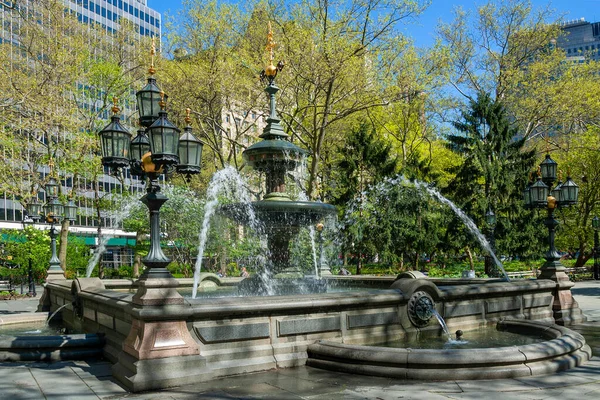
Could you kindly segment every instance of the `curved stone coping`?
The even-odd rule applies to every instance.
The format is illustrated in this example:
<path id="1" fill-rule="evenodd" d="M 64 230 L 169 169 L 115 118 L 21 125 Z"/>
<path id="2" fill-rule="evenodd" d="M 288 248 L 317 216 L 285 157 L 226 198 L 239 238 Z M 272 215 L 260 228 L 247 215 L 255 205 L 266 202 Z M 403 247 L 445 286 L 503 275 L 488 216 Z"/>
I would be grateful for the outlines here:
<path id="1" fill-rule="evenodd" d="M 220 277 L 213 273 L 201 273 L 200 282 L 204 280 L 212 280 L 220 286 L 236 286 L 244 278 L 240 277 Z M 134 287 L 135 279 L 103 279 L 102 282 L 107 289 L 133 289 Z M 179 283 L 180 287 L 193 287 L 194 282 L 194 278 L 175 278 Z"/>
<path id="2" fill-rule="evenodd" d="M 581 335 L 566 328 L 555 325 L 532 321 L 508 320 L 498 323 L 498 329 L 514 332 L 534 332 L 550 339 L 540 343 L 518 346 L 475 349 L 427 349 L 393 348 L 372 346 L 350 345 L 325 341 L 321 341 L 309 346 L 307 365 L 319 368 L 351 373 L 406 379 L 432 380 L 489 379 L 511 378 L 525 376 L 546 374 L 568 369 L 579 365 L 591 358 L 591 350 Z"/>
<path id="3" fill-rule="evenodd" d="M 104 343 L 104 336 L 97 334 L 73 334 L 71 335 L 39 336 L 28 335 L 16 336 L 0 336 L 0 361 L 50 361 L 73 360 L 81 360 L 91 358 L 98 358 L 102 356 Z"/>
<path id="4" fill-rule="evenodd" d="M 251 297 L 234 297 L 216 298 L 186 299 L 192 305 L 194 317 L 223 316 L 279 312 L 321 312 L 326 309 L 331 308 L 351 306 L 397 305 L 408 300 L 400 292 L 393 290 L 374 290 L 370 291 L 334 293 L 311 295 L 277 296 Z"/>
<path id="5" fill-rule="evenodd" d="M 49 313 L 47 312 L 29 312 L 27 313 L 22 313 L 3 315 L 0 316 L 0 326 L 12 325 L 16 324 L 29 323 L 40 323 L 44 322 L 48 319 Z"/>
<path id="6" fill-rule="evenodd" d="M 549 280 L 525 280 L 527 281 L 495 282 L 490 282 L 482 285 L 481 283 L 464 285 L 447 285 L 445 286 L 439 285 L 434 281 L 430 281 L 436 285 L 440 294 L 440 298 L 444 300 L 451 300 L 458 299 L 465 300 L 473 298 L 480 299 L 484 297 L 495 296 L 501 294 L 507 298 L 510 294 L 519 295 L 528 292 L 535 292 L 539 291 L 546 292 L 551 292 L 556 286 L 556 282 Z"/>

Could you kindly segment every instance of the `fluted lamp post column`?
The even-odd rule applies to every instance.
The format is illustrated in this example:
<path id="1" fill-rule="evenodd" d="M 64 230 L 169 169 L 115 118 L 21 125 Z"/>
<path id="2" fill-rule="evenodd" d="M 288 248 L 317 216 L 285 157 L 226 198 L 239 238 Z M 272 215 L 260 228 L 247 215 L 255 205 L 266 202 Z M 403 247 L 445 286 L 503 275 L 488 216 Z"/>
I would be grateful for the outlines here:
<path id="1" fill-rule="evenodd" d="M 158 87 L 154 78 L 155 69 L 152 61 L 148 83 L 137 95 L 138 105 L 140 127 L 134 140 L 121 124 L 116 99 L 112 110 L 114 115 L 110 124 L 99 133 L 102 144 L 102 164 L 113 170 L 129 166 L 135 175 L 147 178 L 146 194 L 140 199 L 148 208 L 150 219 L 150 248 L 148 254 L 142 261 L 146 268 L 135 284 L 137 290 L 132 299 L 132 324 L 117 363 L 113 367 L 113 375 L 130 390 L 134 392 L 171 386 L 174 381 L 182 382 L 189 381 L 205 366 L 205 359 L 199 355 L 199 348 L 187 329 L 186 320 L 193 311 L 177 291 L 178 282 L 167 268 L 171 260 L 163 253 L 160 244 L 160 208 L 168 199 L 162 192 L 158 181 L 161 174 L 174 169 L 184 174 L 189 182 L 190 176 L 200 172 L 200 163 L 203 144 L 192 134 L 190 112 L 188 108 L 184 133 L 180 138 L 180 130 L 169 121 L 166 109 L 166 95 Z M 153 43 L 152 58 L 156 54 Z"/>
<path id="2" fill-rule="evenodd" d="M 546 262 L 542 265 L 538 279 L 550 279 L 557 283 L 554 295 L 553 311 L 556 324 L 567 325 L 580 322 L 585 319 L 572 295 L 570 289 L 574 285 L 569 279 L 564 266 L 560 261 L 560 255 L 555 246 L 555 239 L 556 229 L 559 224 L 558 220 L 554 217 L 554 213 L 557 208 L 575 205 L 578 200 L 579 189 L 569 175 L 563 184 L 558 177 L 558 164 L 547 154 L 538 169 L 538 180 L 527 187 L 524 193 L 524 205 L 529 208 L 544 208 L 548 211 L 544 223 L 548 230 L 548 250 L 544 256 Z M 556 186 L 552 187 L 556 181 Z"/>

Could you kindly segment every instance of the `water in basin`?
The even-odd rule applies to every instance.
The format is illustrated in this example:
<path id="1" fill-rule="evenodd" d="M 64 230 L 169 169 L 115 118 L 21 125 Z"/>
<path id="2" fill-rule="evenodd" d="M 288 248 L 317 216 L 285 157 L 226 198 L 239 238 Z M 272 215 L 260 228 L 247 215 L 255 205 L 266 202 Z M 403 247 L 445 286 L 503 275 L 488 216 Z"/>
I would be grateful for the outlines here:
<path id="1" fill-rule="evenodd" d="M 439 336 L 431 336 L 427 335 L 413 336 L 377 345 L 383 347 L 407 348 L 424 349 L 463 349 L 490 348 L 514 346 L 518 346 L 539 343 L 545 340 L 541 335 L 520 334 L 496 330 L 494 326 L 492 326 L 464 332 L 461 340 L 449 339 L 445 335 Z"/>

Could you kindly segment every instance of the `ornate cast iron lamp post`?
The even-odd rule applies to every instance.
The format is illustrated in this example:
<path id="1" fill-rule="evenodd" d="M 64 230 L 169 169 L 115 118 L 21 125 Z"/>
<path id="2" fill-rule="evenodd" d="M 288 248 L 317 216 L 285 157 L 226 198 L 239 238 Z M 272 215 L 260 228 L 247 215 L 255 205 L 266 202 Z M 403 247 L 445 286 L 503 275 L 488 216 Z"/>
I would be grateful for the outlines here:
<path id="1" fill-rule="evenodd" d="M 600 218 L 596 215 L 592 220 L 592 226 L 594 230 L 594 247 L 593 252 L 594 256 L 593 275 L 594 280 L 600 280 L 600 247 L 599 240 L 600 222 Z"/>
<path id="2" fill-rule="evenodd" d="M 553 307 L 554 318 L 557 324 L 566 325 L 583 321 L 584 319 L 577 303 L 573 298 L 570 289 L 573 285 L 565 271 L 565 268 L 560 261 L 560 256 L 555 246 L 555 231 L 559 223 L 554 217 L 554 213 L 557 208 L 574 205 L 578 200 L 579 189 L 569 175 L 563 184 L 559 178 L 553 190 L 552 185 L 557 179 L 557 164 L 548 153 L 539 167 L 537 181 L 527 187 L 524 192 L 524 205 L 529 208 L 547 208 L 547 217 L 544 223 L 548 229 L 548 236 L 549 247 L 544 256 L 546 261 L 542 266 L 538 279 L 549 279 L 556 282 Z"/>
<path id="3" fill-rule="evenodd" d="M 136 94 L 141 127 L 132 141 L 130 133 L 121 125 L 116 98 L 114 102 L 112 121 L 99 133 L 102 150 L 102 164 L 114 172 L 129 165 L 133 174 L 147 178 L 146 194 L 140 199 L 149 209 L 150 219 L 150 251 L 142 261 L 146 268 L 136 283 L 137 290 L 132 299 L 132 322 L 131 329 L 123 345 L 123 351 L 113 368 L 114 376 L 132 391 L 144 390 L 155 387 L 164 387 L 169 370 L 176 369 L 180 375 L 193 374 L 193 369 L 202 367 L 204 360 L 199 354 L 199 350 L 186 325 L 186 318 L 191 312 L 184 299 L 176 290 L 178 282 L 166 268 L 171 261 L 163 252 L 160 245 L 160 208 L 169 199 L 159 191 L 158 177 L 174 169 L 186 175 L 189 181 L 190 176 L 200 172 L 200 163 L 203 144 L 192 134 L 190 108 L 185 119 L 187 125 L 181 138 L 179 129 L 169 121 L 166 109 L 166 96 L 156 84 L 154 62 L 155 49 L 153 41 L 152 52 L 152 62 L 147 85 Z M 161 362 L 177 355 L 177 363 L 165 361 L 165 367 Z"/>
<path id="4" fill-rule="evenodd" d="M 555 210 L 560 207 L 575 205 L 578 200 L 579 188 L 570 177 L 563 184 L 559 179 L 553 190 L 551 188 L 554 182 L 557 181 L 557 163 L 547 154 L 544 160 L 539 167 L 538 178 L 536 182 L 526 188 L 524 195 L 524 202 L 526 207 L 535 208 L 547 208 L 547 217 L 544 223 L 548 229 L 549 235 L 549 248 L 544 257 L 546 261 L 542 267 L 539 278 L 558 280 L 569 280 L 565 272 L 565 268 L 560 261 L 560 255 L 557 251 L 555 245 L 555 231 L 559 223 L 554 217 Z"/>
<path id="5" fill-rule="evenodd" d="M 56 239 L 59 235 L 55 225 L 65 218 L 72 222 L 76 220 L 77 207 L 71 197 L 65 206 L 58 200 L 58 191 L 59 185 L 53 174 L 53 169 L 54 165 L 51 159 L 49 164 L 50 168 L 50 178 L 44 187 L 46 195 L 47 202 L 44 206 L 38 202 L 37 194 L 34 194 L 29 203 L 26 204 L 26 212 L 29 219 L 23 219 L 24 223 L 31 222 L 35 223 L 40 222 L 50 224 L 49 234 L 51 241 L 50 245 L 51 249 L 51 256 L 49 264 L 47 280 L 65 278 L 64 272 L 60 265 L 60 261 L 57 255 L 56 248 Z"/>
<path id="6" fill-rule="evenodd" d="M 495 239 L 494 235 L 496 224 L 496 216 L 490 207 L 485 215 L 485 218 L 488 230 L 488 240 L 490 244 L 491 249 L 495 252 Z M 497 272 L 496 267 L 491 256 L 489 254 L 485 259 L 485 273 L 489 276 L 497 276 Z"/>

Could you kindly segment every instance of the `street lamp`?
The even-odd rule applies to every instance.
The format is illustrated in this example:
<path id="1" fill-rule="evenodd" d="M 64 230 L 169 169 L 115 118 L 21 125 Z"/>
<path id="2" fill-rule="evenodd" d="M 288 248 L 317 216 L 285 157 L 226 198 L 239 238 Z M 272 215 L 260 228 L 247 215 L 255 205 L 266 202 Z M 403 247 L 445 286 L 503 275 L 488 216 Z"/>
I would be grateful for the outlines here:
<path id="1" fill-rule="evenodd" d="M 166 95 L 156 84 L 154 64 L 155 47 L 153 41 L 152 52 L 152 64 L 149 70 L 150 77 L 146 86 L 136 93 L 140 127 L 135 138 L 131 141 L 131 135 L 122 125 L 118 116 L 119 110 L 116 97 L 112 108 L 113 114 L 111 123 L 99 132 L 102 148 L 102 164 L 114 172 L 129 165 L 133 174 L 148 178 L 147 193 L 140 200 L 149 208 L 150 218 L 150 251 L 142 261 L 147 268 L 139 279 L 139 289 L 134 297 L 134 303 L 141 305 L 173 304 L 174 299 L 178 296 L 175 291 L 169 291 L 164 288 L 174 288 L 178 285 L 166 267 L 171 261 L 162 251 L 160 244 L 160 208 L 169 199 L 160 192 L 158 180 L 161 174 L 174 170 L 186 175 L 187 179 L 200 172 L 201 155 L 203 143 L 194 136 L 190 124 L 190 109 L 187 110 L 186 127 L 180 138 L 180 131 L 168 118 L 166 107 Z M 152 278 L 160 278 L 161 282 L 147 283 Z M 156 293 L 156 298 L 150 298 L 149 292 Z"/>
<path id="2" fill-rule="evenodd" d="M 58 191 L 59 185 L 53 174 L 54 163 L 50 159 L 50 178 L 44 187 L 46 195 L 47 201 L 45 205 L 40 204 L 37 197 L 37 193 L 33 194 L 31 200 L 26 204 L 25 209 L 28 218 L 23 218 L 23 223 L 33 222 L 50 223 L 49 235 L 51 240 L 50 244 L 51 248 L 51 257 L 49 261 L 48 275 L 47 280 L 65 278 L 64 272 L 60 265 L 60 261 L 57 255 L 56 248 L 56 239 L 58 236 L 58 231 L 54 225 L 61 222 L 61 220 L 66 219 L 72 222 L 76 220 L 77 207 L 71 197 L 65 206 L 58 200 Z M 32 277 L 30 272 L 30 291 L 31 293 L 31 281 Z"/>
<path id="3" fill-rule="evenodd" d="M 600 218 L 596 215 L 592 220 L 592 226 L 594 230 L 594 247 L 593 252 L 594 256 L 593 275 L 594 280 L 600 280 L 600 249 L 599 240 L 600 222 Z"/>
<path id="4" fill-rule="evenodd" d="M 490 246 L 491 250 L 495 252 L 495 239 L 494 235 L 496 223 L 496 216 L 493 211 L 489 208 L 485 215 L 485 218 L 488 230 L 488 239 Z M 490 254 L 485 259 L 485 271 L 486 275 L 490 276 L 497 276 L 497 271 L 495 265 Z"/>
<path id="5" fill-rule="evenodd" d="M 112 110 L 114 114 L 111 124 L 99 132 L 102 143 L 107 142 L 102 148 L 102 165 L 116 172 L 127 164 L 131 167 L 132 173 L 147 179 L 146 193 L 140 200 L 148 207 L 150 218 L 150 250 L 142 261 L 146 268 L 134 284 L 137 289 L 131 300 L 133 308 L 130 332 L 123 344 L 123 352 L 113 370 L 123 371 L 114 375 L 130 389 L 146 379 L 168 379 L 166 370 L 155 370 L 155 360 L 170 357 L 177 354 L 179 360 L 189 356 L 184 362 L 192 368 L 200 368 L 205 359 L 199 356 L 199 350 L 186 325 L 186 320 L 190 310 L 183 297 L 175 290 L 180 285 L 167 268 L 171 260 L 162 251 L 160 244 L 160 208 L 169 199 L 160 192 L 159 176 L 175 170 L 186 175 L 187 179 L 200 172 L 200 158 L 203 144 L 193 135 L 188 111 L 187 126 L 181 138 L 180 130 L 168 120 L 166 105 L 167 96 L 161 91 L 153 77 L 155 48 L 153 38 L 152 53 L 152 64 L 149 70 L 148 84 L 136 94 L 140 128 L 132 141 L 129 135 L 118 136 L 126 139 L 123 148 L 128 150 L 121 153 L 122 147 L 107 144 L 116 137 L 114 131 L 127 131 L 120 124 L 116 99 Z M 154 371 L 153 375 L 142 371 Z"/>
<path id="6" fill-rule="evenodd" d="M 564 183 L 560 182 L 560 177 L 553 190 L 552 186 L 557 179 L 557 171 L 558 165 L 555 161 L 551 159 L 550 155 L 546 154 L 545 158 L 540 165 L 538 171 L 538 178 L 536 182 L 528 186 L 524 192 L 524 203 L 527 208 L 547 208 L 547 217 L 544 223 L 548 229 L 549 235 L 549 249 L 545 255 L 546 262 L 541 268 L 541 273 L 539 278 L 546 279 L 551 279 L 557 281 L 569 281 L 568 277 L 565 272 L 565 268 L 560 261 L 560 256 L 555 247 L 555 231 L 559 223 L 554 217 L 554 211 L 558 208 L 577 204 L 579 188 L 569 176 Z"/>

